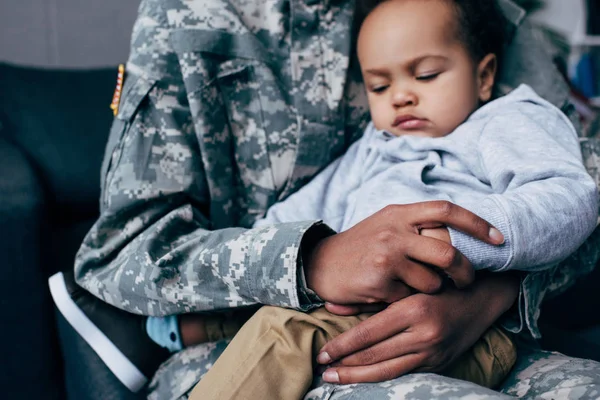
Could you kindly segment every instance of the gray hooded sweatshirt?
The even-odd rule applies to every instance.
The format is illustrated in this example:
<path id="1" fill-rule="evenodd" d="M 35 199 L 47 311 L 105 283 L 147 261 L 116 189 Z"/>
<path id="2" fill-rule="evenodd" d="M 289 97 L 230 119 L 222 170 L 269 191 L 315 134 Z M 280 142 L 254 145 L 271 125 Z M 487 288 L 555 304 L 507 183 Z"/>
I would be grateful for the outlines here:
<path id="1" fill-rule="evenodd" d="M 322 220 L 336 231 L 344 231 L 390 204 L 404 204 L 434 200 L 446 200 L 472 211 L 500 230 L 506 239 L 502 247 L 491 246 L 453 229 L 449 229 L 453 246 L 469 259 L 475 268 L 502 271 L 512 269 L 531 271 L 541 270 L 556 264 L 578 248 L 596 226 L 598 214 L 598 192 L 595 184 L 584 168 L 576 131 L 561 111 L 540 97 L 528 86 L 522 85 L 511 93 L 487 104 L 477 110 L 451 134 L 438 138 L 407 136 L 397 137 L 376 129 L 371 122 L 360 140 L 353 144 L 346 154 L 331 164 L 298 192 L 270 208 L 265 218 L 256 222 L 259 226 L 283 222 L 306 220 Z"/>

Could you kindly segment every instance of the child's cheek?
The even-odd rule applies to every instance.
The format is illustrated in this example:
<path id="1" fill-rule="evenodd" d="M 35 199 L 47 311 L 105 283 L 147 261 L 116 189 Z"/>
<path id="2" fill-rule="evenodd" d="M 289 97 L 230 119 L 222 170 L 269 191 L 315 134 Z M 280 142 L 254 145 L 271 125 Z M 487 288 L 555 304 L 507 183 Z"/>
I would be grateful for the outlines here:
<path id="1" fill-rule="evenodd" d="M 376 129 L 381 130 L 389 128 L 387 123 L 386 125 L 386 116 L 388 113 L 388 111 L 381 102 L 372 102 L 370 111 L 371 113 L 371 118 L 374 124 Z"/>

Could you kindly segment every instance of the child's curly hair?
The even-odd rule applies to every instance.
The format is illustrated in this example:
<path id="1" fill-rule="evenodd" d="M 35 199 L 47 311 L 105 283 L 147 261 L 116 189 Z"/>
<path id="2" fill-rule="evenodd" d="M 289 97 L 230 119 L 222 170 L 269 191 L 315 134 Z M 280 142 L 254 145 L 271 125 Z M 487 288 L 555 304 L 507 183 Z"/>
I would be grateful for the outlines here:
<path id="1" fill-rule="evenodd" d="M 459 39 L 466 47 L 475 61 L 478 62 L 488 54 L 496 54 L 498 61 L 501 57 L 505 42 L 507 26 L 507 22 L 496 0 L 417 0 L 420 1 L 437 1 L 447 3 L 454 9 L 456 13 L 459 31 L 458 33 Z M 361 24 L 369 13 L 382 3 L 393 0 L 359 0 L 357 4 L 357 18 L 359 18 L 359 24 Z"/>

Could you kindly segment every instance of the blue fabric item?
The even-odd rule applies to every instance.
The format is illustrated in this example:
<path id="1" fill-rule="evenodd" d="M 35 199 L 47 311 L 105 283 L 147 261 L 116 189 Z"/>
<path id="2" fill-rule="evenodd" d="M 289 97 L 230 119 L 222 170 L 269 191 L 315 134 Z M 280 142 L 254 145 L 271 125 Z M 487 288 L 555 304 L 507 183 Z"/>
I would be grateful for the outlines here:
<path id="1" fill-rule="evenodd" d="M 148 317 L 146 323 L 146 330 L 149 337 L 157 344 L 167 349 L 172 352 L 177 352 L 183 349 L 183 345 L 181 339 L 177 314 L 165 317 Z"/>
<path id="2" fill-rule="evenodd" d="M 584 53 L 581 57 L 576 67 L 576 75 L 575 84 L 587 98 L 595 97 L 597 93 L 596 87 L 597 83 L 594 71 L 595 71 L 594 61 L 592 55 L 589 53 Z"/>

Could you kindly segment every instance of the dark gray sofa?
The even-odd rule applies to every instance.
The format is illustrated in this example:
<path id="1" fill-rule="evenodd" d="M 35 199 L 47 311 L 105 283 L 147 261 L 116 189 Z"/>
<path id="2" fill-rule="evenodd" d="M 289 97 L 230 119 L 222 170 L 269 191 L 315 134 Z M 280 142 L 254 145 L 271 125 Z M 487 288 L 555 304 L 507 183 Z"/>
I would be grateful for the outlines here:
<path id="1" fill-rule="evenodd" d="M 63 71 L 23 68 L 0 64 L 0 256 L 0 312 L 4 319 L 0 335 L 1 346 L 0 385 L 3 399 L 113 399 L 144 398 L 129 393 L 118 383 L 85 343 L 55 314 L 47 286 L 47 278 L 54 273 L 72 266 L 75 253 L 83 237 L 98 214 L 99 174 L 102 156 L 112 118 L 109 107 L 116 78 L 116 68 L 90 71 Z M 59 324 L 62 342 L 59 346 Z"/>
<path id="2" fill-rule="evenodd" d="M 54 312 L 45 280 L 55 272 L 70 268 L 78 245 L 96 217 L 98 210 L 100 164 L 112 117 L 109 107 L 116 77 L 116 68 L 90 71 L 60 71 L 23 68 L 0 64 L 0 258 L 0 314 L 4 320 L 0 334 L 2 361 L 0 368 L 0 384 L 3 399 L 143 399 L 143 394 L 133 395 L 118 383 L 85 343 Z M 600 296 L 596 290 L 600 285 L 600 268 L 591 275 L 580 280 L 574 288 L 546 304 L 542 313 L 545 336 L 543 345 L 577 356 L 600 360 Z"/>

